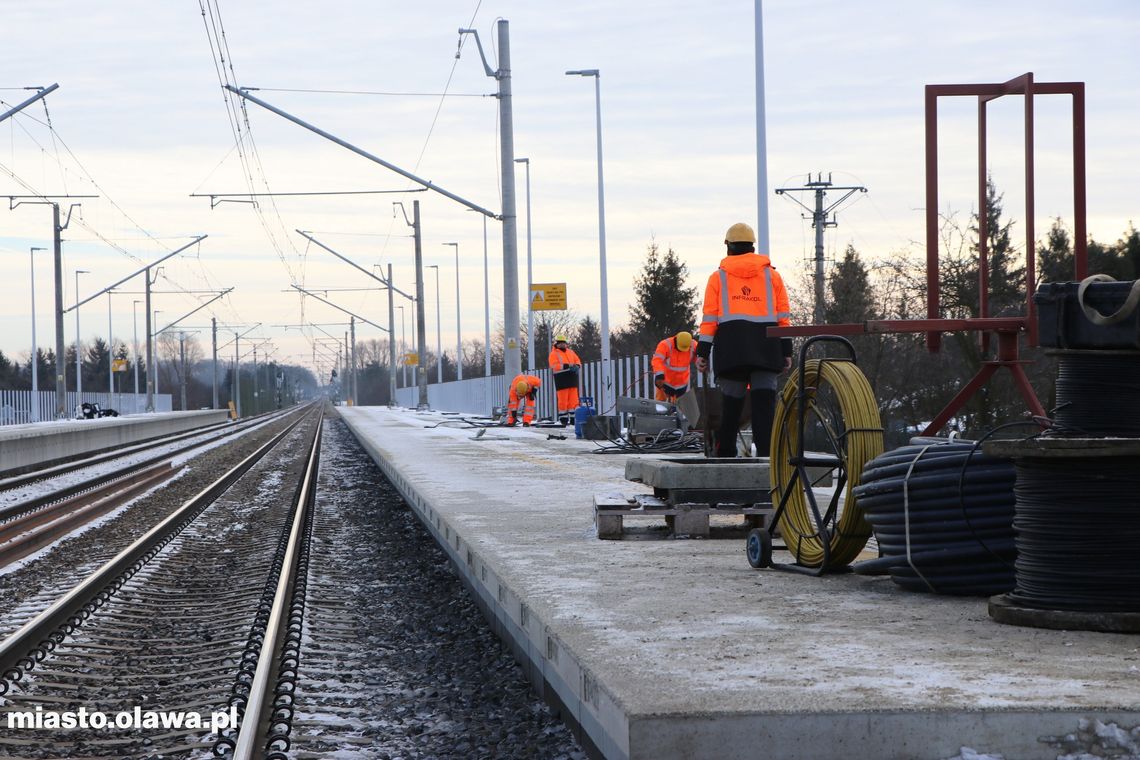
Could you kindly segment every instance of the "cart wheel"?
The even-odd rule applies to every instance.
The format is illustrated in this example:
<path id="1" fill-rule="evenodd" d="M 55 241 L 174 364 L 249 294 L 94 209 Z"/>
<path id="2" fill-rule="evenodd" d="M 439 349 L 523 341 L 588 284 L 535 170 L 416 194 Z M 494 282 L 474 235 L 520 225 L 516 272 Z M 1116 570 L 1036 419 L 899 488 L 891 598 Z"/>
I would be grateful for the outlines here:
<path id="1" fill-rule="evenodd" d="M 746 540 L 746 553 L 749 564 L 754 568 L 760 569 L 770 566 L 772 555 L 772 540 L 766 529 L 755 528 L 749 531 Z"/>

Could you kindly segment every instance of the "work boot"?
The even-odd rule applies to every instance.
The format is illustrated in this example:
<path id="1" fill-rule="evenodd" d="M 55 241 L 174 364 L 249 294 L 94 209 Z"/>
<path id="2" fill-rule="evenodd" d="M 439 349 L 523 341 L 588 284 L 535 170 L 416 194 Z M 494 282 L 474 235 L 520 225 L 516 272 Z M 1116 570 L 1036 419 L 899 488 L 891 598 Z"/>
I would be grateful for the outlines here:
<path id="1" fill-rule="evenodd" d="M 776 391 L 764 389 L 754 389 L 750 391 L 753 438 L 757 457 L 770 457 L 770 445 L 776 405 Z"/>
<path id="2" fill-rule="evenodd" d="M 739 430 L 739 421 L 746 399 L 722 395 L 721 421 L 718 431 L 716 457 L 737 457 L 737 437 Z"/>

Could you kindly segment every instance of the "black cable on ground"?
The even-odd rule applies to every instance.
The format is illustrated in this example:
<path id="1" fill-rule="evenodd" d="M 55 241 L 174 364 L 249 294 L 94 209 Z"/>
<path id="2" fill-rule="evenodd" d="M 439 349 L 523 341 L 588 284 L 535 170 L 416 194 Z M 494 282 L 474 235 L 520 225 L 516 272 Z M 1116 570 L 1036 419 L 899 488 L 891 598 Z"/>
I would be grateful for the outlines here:
<path id="1" fill-rule="evenodd" d="M 702 434 L 697 432 L 687 432 L 679 430 L 662 430 L 652 440 L 645 443 L 635 443 L 623 438 L 608 439 L 609 446 L 596 442 L 597 447 L 593 453 L 600 454 L 620 453 L 645 454 L 654 454 L 676 452 L 703 451 L 703 441 Z"/>
<path id="2" fill-rule="evenodd" d="M 1058 358 L 1056 426 L 1060 435 L 1130 437 L 1140 437 L 1140 351 L 1074 351 L 1049 352 Z"/>
<path id="3" fill-rule="evenodd" d="M 960 595 L 993 595 L 1013 589 L 1015 548 L 1013 535 L 1015 470 L 1011 461 L 978 454 L 980 442 L 943 440 L 909 445 L 880 455 L 864 467 L 861 485 L 854 490 L 877 539 L 883 557 L 854 565 L 856 573 L 871 574 L 889 572 L 894 583 L 911 590 Z"/>
<path id="4" fill-rule="evenodd" d="M 1140 489 L 1140 469 L 1123 466 L 1120 457 L 1071 459 L 1026 459 L 1017 461 L 1017 517 L 1014 523 L 1017 534 L 1017 586 L 1008 596 L 1017 603 L 1036 608 L 1077 611 L 1140 612 L 1140 563 L 1136 563 L 1136 547 L 1140 542 L 1140 511 L 1135 507 Z"/>

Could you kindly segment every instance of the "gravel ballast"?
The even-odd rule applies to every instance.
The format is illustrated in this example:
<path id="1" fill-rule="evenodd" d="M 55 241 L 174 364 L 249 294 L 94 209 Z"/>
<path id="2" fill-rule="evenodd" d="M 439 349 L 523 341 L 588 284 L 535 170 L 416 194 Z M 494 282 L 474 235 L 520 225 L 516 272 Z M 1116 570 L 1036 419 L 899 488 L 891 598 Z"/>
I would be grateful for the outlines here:
<path id="1" fill-rule="evenodd" d="M 440 548 L 339 419 L 326 420 L 305 621 L 291 753 L 294 757 L 443 758 L 549 758 L 555 760 L 583 760 L 586 756 L 562 721 L 532 691 L 521 669 L 492 632 Z"/>

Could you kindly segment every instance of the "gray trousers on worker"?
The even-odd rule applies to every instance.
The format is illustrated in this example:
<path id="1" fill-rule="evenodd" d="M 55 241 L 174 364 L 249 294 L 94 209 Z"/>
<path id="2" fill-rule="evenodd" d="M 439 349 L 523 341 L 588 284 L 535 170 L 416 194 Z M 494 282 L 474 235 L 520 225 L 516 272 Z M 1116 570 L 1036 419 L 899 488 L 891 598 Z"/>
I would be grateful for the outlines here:
<path id="1" fill-rule="evenodd" d="M 769 370 L 755 369 L 748 373 L 747 379 L 718 377 L 717 382 L 722 394 L 722 412 L 720 428 L 718 432 L 717 457 L 736 457 L 737 445 L 736 441 L 739 431 L 739 419 L 743 410 L 746 393 L 750 393 L 753 440 L 758 456 L 765 457 L 769 456 L 770 439 L 774 416 L 779 373 Z"/>

